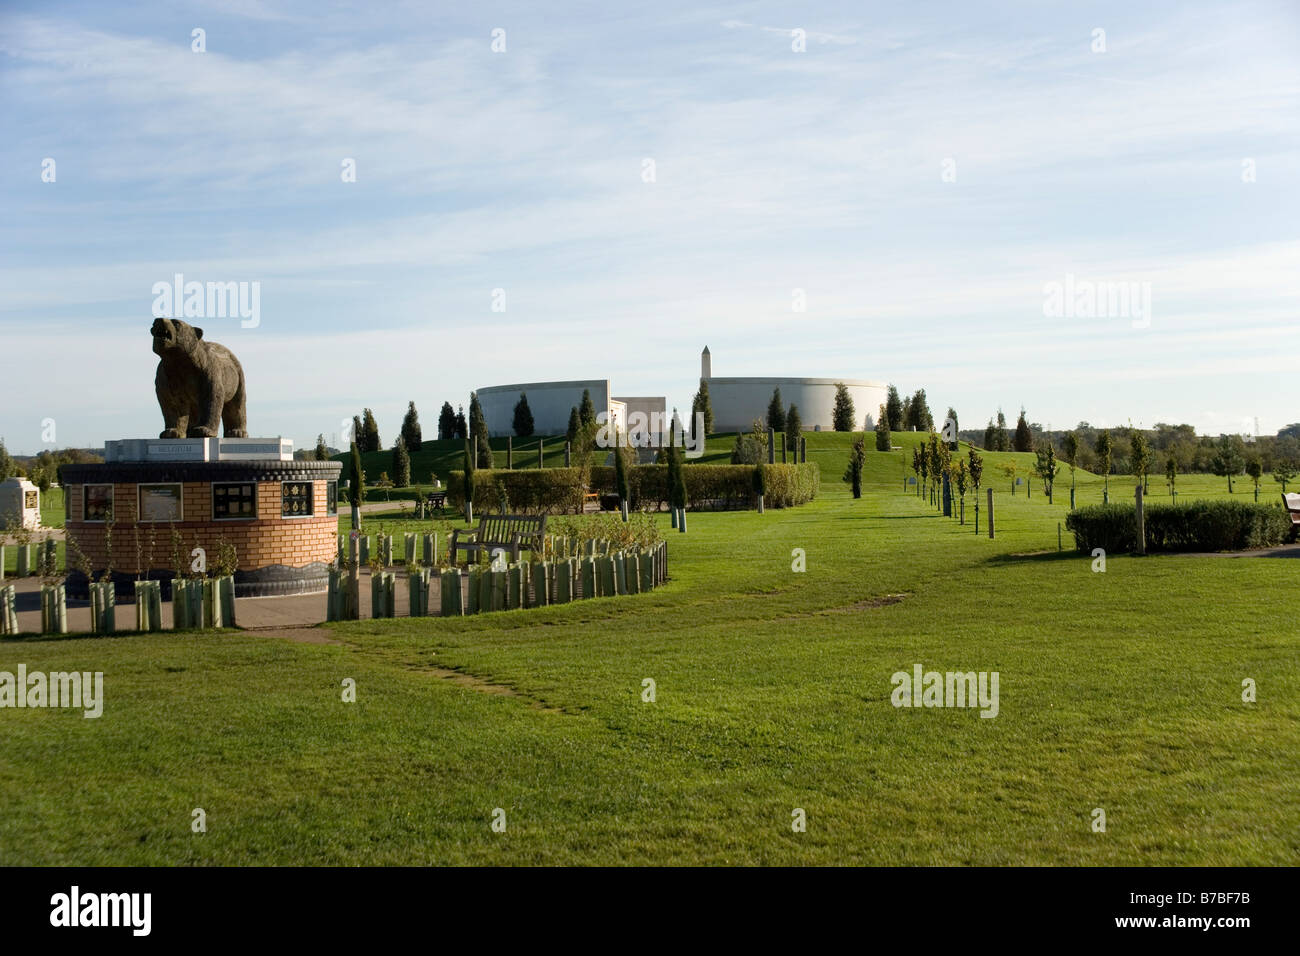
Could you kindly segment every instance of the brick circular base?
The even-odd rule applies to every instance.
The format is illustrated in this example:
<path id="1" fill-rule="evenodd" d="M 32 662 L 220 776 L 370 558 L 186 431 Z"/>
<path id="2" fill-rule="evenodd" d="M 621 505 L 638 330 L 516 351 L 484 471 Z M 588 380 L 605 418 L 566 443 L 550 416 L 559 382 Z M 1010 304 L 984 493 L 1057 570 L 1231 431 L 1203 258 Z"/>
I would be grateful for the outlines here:
<path id="1" fill-rule="evenodd" d="M 68 581 L 70 596 L 85 596 L 87 569 L 95 579 L 110 571 L 119 596 L 133 595 L 133 581 L 142 575 L 164 581 L 166 591 L 178 565 L 190 574 L 194 548 L 202 549 L 208 573 L 214 574 L 222 552 L 234 548 L 236 595 L 240 597 L 301 594 L 324 591 L 337 550 L 337 514 L 333 502 L 341 466 L 340 462 L 270 461 L 164 463 L 140 462 L 63 466 L 60 476 L 65 493 Z M 148 512 L 151 501 L 160 507 Z"/>

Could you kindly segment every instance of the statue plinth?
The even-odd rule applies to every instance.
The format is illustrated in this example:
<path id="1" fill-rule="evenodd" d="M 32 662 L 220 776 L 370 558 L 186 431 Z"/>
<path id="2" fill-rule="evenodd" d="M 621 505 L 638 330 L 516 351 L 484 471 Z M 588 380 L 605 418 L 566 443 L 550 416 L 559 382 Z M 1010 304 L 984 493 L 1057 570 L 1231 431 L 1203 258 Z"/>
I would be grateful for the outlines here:
<path id="1" fill-rule="evenodd" d="M 167 439 L 123 439 L 105 442 L 105 461 L 109 463 L 128 462 L 181 462 L 270 460 L 293 461 L 293 441 L 277 436 L 268 438 L 189 438 Z"/>

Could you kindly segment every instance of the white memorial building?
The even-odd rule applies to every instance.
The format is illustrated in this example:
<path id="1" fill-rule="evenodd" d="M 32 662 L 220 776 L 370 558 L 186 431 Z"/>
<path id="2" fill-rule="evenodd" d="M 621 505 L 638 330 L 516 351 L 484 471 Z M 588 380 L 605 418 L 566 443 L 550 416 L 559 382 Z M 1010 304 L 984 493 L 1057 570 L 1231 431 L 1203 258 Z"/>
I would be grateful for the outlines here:
<path id="1" fill-rule="evenodd" d="M 887 395 L 887 383 L 849 378 L 771 377 L 713 377 L 710 354 L 706 345 L 701 356 L 700 381 L 708 383 L 715 432 L 749 431 L 754 418 L 764 421 L 773 390 L 779 388 L 784 409 L 797 404 L 804 430 L 832 430 L 836 384 L 845 385 L 854 403 L 854 429 L 863 430 L 869 417 L 872 423 Z M 660 429 L 667 430 L 671 411 L 664 396 L 614 396 L 609 379 L 522 383 L 478 388 L 477 393 L 491 437 L 513 435 L 514 408 L 525 394 L 534 420 L 535 435 L 563 435 L 567 430 L 571 408 L 580 407 L 584 391 L 588 392 L 598 417 L 622 429 L 629 428 L 635 444 L 648 443 L 635 440 L 643 428 L 651 444 L 657 444 Z M 685 426 L 689 427 L 690 396 L 678 407 Z"/>

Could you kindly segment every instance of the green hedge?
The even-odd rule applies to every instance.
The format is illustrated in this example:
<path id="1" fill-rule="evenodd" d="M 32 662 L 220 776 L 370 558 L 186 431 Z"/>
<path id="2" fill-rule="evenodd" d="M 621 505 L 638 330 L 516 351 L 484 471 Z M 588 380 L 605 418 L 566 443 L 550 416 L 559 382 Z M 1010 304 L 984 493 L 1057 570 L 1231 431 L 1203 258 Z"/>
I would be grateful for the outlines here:
<path id="1" fill-rule="evenodd" d="M 1279 545 L 1287 539 L 1292 525 L 1286 511 L 1279 506 L 1237 501 L 1192 501 L 1178 504 L 1149 504 L 1144 507 L 1146 545 L 1148 552 L 1204 552 L 1245 550 Z M 1084 507 L 1068 514 L 1065 527 L 1074 534 L 1077 549 L 1085 554 L 1099 547 L 1110 553 L 1133 552 L 1137 547 L 1136 514 L 1133 505 L 1109 504 Z"/>
<path id="2" fill-rule="evenodd" d="M 498 484 L 504 485 L 511 512 L 577 513 L 582 507 L 581 471 L 575 467 L 519 470 L 476 469 L 474 504 L 476 511 L 495 511 L 498 506 Z M 753 480 L 754 467 L 747 465 L 687 465 L 685 471 L 689 507 L 694 510 L 756 508 Z M 820 469 L 816 464 L 765 466 L 766 487 L 765 504 L 770 507 L 787 507 L 806 503 L 814 498 L 820 489 Z M 667 465 L 637 465 L 629 471 L 632 509 L 660 509 L 668 506 Z M 590 490 L 602 494 L 615 494 L 615 469 L 609 465 L 591 467 Z M 464 493 L 463 472 L 455 470 L 448 475 L 447 488 L 451 500 L 461 505 Z"/>
<path id="3" fill-rule="evenodd" d="M 481 514 L 498 510 L 498 485 L 505 487 L 511 513 L 556 513 L 581 511 L 583 501 L 580 481 L 581 471 L 575 468 L 518 469 L 475 469 L 474 509 Z M 450 499 L 462 507 L 464 498 L 464 471 L 453 471 L 448 475 L 447 488 Z"/>

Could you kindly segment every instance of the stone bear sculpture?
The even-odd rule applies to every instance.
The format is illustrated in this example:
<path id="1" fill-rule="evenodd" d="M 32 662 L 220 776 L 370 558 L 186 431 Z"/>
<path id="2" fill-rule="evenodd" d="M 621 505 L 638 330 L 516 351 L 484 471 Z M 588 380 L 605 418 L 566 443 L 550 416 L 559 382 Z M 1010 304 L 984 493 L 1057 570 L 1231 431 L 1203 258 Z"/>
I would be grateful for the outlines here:
<path id="1" fill-rule="evenodd" d="M 224 425 L 224 437 L 247 437 L 244 375 L 241 365 L 230 350 L 220 344 L 203 340 L 203 330 L 178 319 L 156 318 L 152 326 L 153 350 L 160 358 L 155 381 L 156 392 L 166 427 L 159 438 L 217 437 L 219 426 Z"/>

